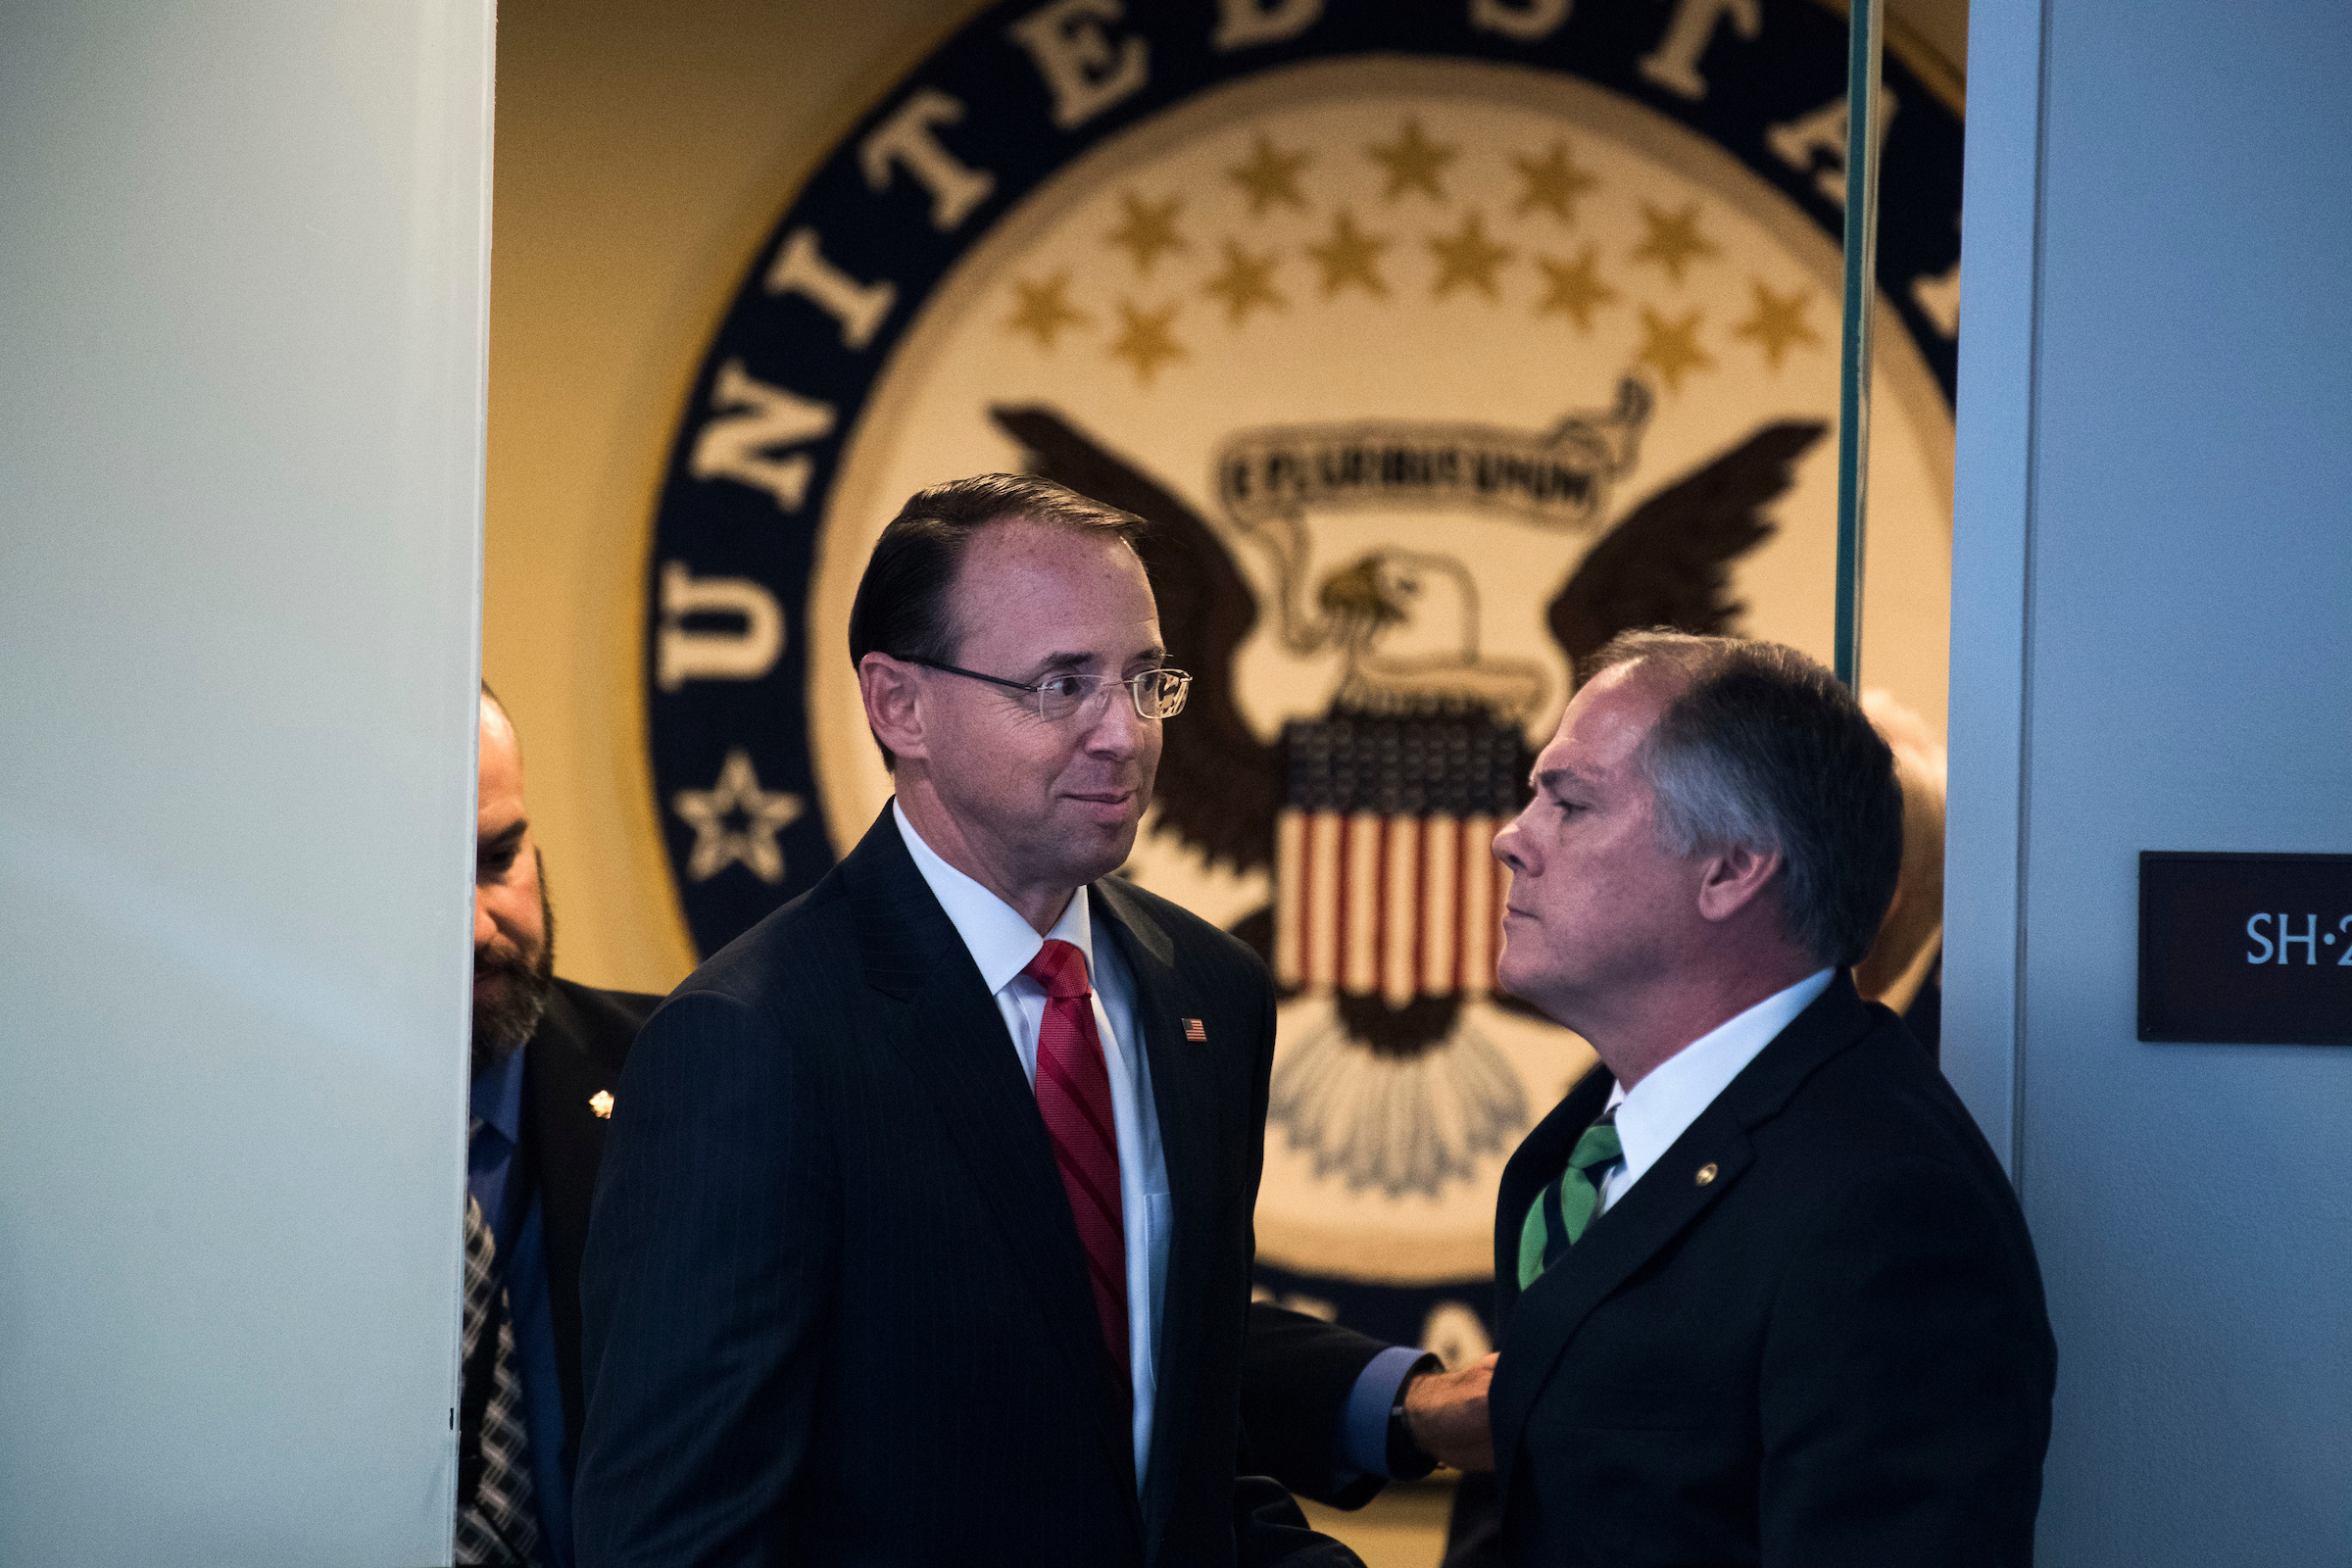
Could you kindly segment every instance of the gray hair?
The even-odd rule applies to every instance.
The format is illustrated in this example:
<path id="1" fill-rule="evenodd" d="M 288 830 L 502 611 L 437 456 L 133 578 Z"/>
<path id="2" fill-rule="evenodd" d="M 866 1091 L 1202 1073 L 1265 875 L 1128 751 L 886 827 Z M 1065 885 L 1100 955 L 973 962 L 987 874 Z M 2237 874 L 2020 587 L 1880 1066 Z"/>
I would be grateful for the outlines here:
<path id="1" fill-rule="evenodd" d="M 1674 855 L 1735 846 L 1783 857 L 1778 903 L 1785 931 L 1791 942 L 1821 963 L 1848 967 L 1866 955 L 1892 899 L 1903 851 L 1902 798 L 1891 754 L 1846 687 L 1811 658 L 1783 645 L 1655 630 L 1621 634 L 1595 655 L 1586 679 L 1612 667 L 1639 663 L 1667 677 L 1676 687 L 1636 755 L 1635 765 L 1652 791 L 1659 841 Z"/>

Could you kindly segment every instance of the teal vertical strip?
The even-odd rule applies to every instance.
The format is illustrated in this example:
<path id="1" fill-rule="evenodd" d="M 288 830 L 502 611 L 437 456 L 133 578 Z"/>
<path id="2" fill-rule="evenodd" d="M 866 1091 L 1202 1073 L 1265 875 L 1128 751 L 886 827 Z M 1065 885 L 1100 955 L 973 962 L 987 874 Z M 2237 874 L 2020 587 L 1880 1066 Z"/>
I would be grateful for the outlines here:
<path id="1" fill-rule="evenodd" d="M 1841 340 L 1838 540 L 1834 655 L 1836 674 L 1852 688 L 1859 682 L 1871 381 L 1871 306 L 1875 298 L 1880 101 L 1884 0 L 1849 0 L 1848 110 Z"/>

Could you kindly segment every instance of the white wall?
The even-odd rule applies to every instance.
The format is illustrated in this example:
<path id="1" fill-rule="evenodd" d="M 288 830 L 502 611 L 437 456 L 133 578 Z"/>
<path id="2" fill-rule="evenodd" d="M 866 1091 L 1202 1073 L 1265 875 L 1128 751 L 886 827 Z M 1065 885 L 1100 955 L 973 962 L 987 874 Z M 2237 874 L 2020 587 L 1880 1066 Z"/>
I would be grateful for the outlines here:
<path id="1" fill-rule="evenodd" d="M 477 661 L 492 14 L 484 0 L 9 3 L 0 7 L 0 1563 L 405 1565 L 448 1560 L 468 955 L 474 668 Z"/>
<path id="2" fill-rule="evenodd" d="M 2137 851 L 2352 851 L 2352 12 L 2336 0 L 2282 0 L 2252 8 L 2137 0 L 1976 0 L 1972 20 L 1956 530 L 1945 1063 L 2015 1169 L 2040 1252 L 2060 1352 L 2060 1388 L 2039 1542 L 2051 1564 L 2308 1564 L 2352 1562 L 2352 1056 L 2341 1049 L 2144 1045 L 2134 1039 Z"/>

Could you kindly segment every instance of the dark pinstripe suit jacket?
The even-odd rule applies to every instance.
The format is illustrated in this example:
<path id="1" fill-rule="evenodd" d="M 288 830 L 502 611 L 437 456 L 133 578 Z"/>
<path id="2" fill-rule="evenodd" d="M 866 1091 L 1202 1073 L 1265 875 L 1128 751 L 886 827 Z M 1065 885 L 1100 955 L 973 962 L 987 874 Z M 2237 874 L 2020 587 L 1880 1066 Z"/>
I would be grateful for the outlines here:
<path id="1" fill-rule="evenodd" d="M 1264 966 L 1239 943 L 1163 901 L 1115 881 L 1095 886 L 1095 908 L 1131 969 L 1174 1203 L 1152 1454 L 1139 1498 L 1124 1412 L 1102 1348 L 1080 1248 L 1032 1094 L 978 970 L 886 813 L 826 878 L 710 960 L 654 1015 L 631 1053 L 614 1112 L 582 1275 L 589 1409 L 574 1504 L 580 1568 L 799 1563 L 1074 1565 L 1354 1561 L 1311 1533 L 1279 1488 L 1235 1478 L 1239 1379 L 1275 1015 Z M 1180 1018 L 1201 1019 L 1206 1042 L 1187 1042 Z"/>

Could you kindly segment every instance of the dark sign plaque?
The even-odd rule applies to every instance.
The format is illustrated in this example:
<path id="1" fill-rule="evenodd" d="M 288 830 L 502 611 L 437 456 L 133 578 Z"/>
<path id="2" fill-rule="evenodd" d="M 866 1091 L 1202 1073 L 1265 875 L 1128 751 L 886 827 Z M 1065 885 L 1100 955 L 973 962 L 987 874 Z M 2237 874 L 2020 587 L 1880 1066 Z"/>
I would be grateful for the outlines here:
<path id="1" fill-rule="evenodd" d="M 2352 855 L 2231 854 L 2141 852 L 2138 1037 L 2141 1041 L 2265 1044 L 2352 1044 Z"/>

